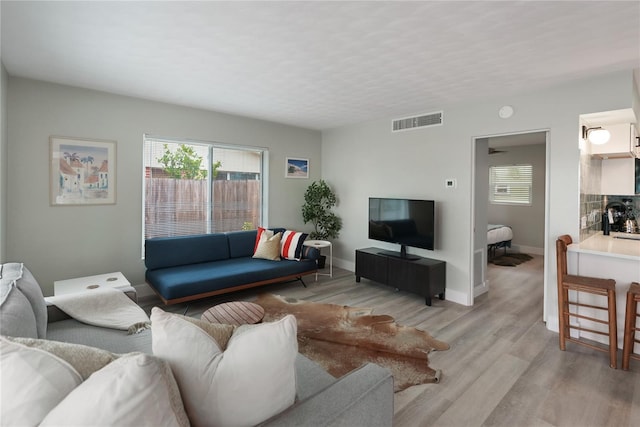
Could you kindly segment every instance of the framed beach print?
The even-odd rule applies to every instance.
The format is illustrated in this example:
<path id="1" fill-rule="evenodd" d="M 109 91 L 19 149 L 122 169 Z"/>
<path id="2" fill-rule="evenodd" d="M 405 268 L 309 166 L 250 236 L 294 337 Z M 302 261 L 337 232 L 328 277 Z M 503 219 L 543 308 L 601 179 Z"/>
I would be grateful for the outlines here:
<path id="1" fill-rule="evenodd" d="M 286 159 L 286 167 L 285 178 L 309 178 L 309 159 L 294 158 L 288 157 Z"/>
<path id="2" fill-rule="evenodd" d="M 116 142 L 112 141 L 54 136 L 50 136 L 50 202 L 52 206 L 69 206 L 115 204 L 116 200 Z"/>

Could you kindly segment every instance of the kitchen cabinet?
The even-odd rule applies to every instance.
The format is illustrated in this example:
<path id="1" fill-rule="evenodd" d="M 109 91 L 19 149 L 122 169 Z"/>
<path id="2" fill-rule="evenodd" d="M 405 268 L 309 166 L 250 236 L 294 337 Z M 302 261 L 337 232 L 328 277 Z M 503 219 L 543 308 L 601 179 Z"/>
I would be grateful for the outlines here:
<path id="1" fill-rule="evenodd" d="M 603 127 L 610 131 L 611 137 L 607 143 L 601 145 L 591 144 L 591 156 L 602 159 L 614 159 L 640 157 L 640 147 L 637 147 L 638 142 L 635 124 L 625 123 L 619 124 L 610 124 Z"/>
<path id="2" fill-rule="evenodd" d="M 632 158 L 610 159 L 602 160 L 601 173 L 601 194 L 606 195 L 635 195 L 635 163 L 636 159 Z"/>

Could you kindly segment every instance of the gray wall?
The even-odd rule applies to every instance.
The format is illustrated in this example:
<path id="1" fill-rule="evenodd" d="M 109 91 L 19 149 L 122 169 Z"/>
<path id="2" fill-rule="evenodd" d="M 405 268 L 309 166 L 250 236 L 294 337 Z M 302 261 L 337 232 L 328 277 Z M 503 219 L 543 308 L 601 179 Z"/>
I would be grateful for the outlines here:
<path id="1" fill-rule="evenodd" d="M 6 236 L 7 228 L 7 187 L 8 177 L 7 173 L 8 163 L 8 137 L 7 114 L 7 98 L 8 76 L 5 68 L 0 59 L 0 263 L 5 262 L 6 260 L 7 240 Z"/>
<path id="2" fill-rule="evenodd" d="M 579 191 L 579 114 L 630 108 L 632 103 L 631 74 L 630 70 L 575 82 L 525 95 L 499 98 L 484 102 L 470 102 L 464 105 L 444 107 L 444 125 L 419 130 L 391 133 L 391 117 L 323 131 L 322 176 L 332 184 L 341 200 L 336 212 L 343 218 L 344 228 L 334 250 L 336 265 L 353 268 L 356 248 L 382 244 L 367 239 L 367 198 L 371 196 L 391 196 L 435 199 L 437 203 L 437 246 L 435 251 L 413 250 L 416 254 L 447 261 L 447 299 L 464 304 L 472 304 L 471 244 L 473 207 L 472 202 L 472 158 L 474 137 L 544 130 L 549 129 L 550 163 L 549 226 L 546 230 L 546 250 L 549 255 L 545 275 L 547 291 L 547 311 L 550 328 L 557 330 L 555 287 L 554 242 L 557 235 L 568 233 L 578 239 Z M 501 119 L 497 112 L 502 105 L 513 105 L 516 113 L 509 119 Z M 457 178 L 457 189 L 446 189 L 444 183 L 447 178 Z M 398 117 L 409 115 L 400 113 Z"/>
<path id="3" fill-rule="evenodd" d="M 141 259 L 141 150 L 143 133 L 270 147 L 271 158 L 270 177 L 270 224 L 302 228 L 299 210 L 306 185 L 322 176 L 336 191 L 340 202 L 336 210 L 345 223 L 339 239 L 333 243 L 336 265 L 353 269 L 355 248 L 380 244 L 367 239 L 367 197 L 374 196 L 429 198 L 438 201 L 436 251 L 413 250 L 415 253 L 447 261 L 447 299 L 469 305 L 473 301 L 471 265 L 473 139 L 478 137 L 549 129 L 550 162 L 549 225 L 546 230 L 545 252 L 553 258 L 555 236 L 566 233 L 578 238 L 579 194 L 579 114 L 630 108 L 633 102 L 631 71 L 622 71 L 525 95 L 444 107 L 444 126 L 391 134 L 391 117 L 324 131 L 321 136 L 316 132 L 232 116 L 10 77 L 8 87 L 8 146 L 10 182 L 7 193 L 7 258 L 27 262 L 41 282 L 46 293 L 51 293 L 53 280 L 120 270 L 135 283 L 141 283 L 144 269 Z M 118 140 L 118 205 L 93 207 L 50 207 L 48 193 L 48 138 L 51 134 Z M 311 180 L 283 179 L 285 156 L 299 156 L 311 159 Z M 549 328 L 557 330 L 557 309 L 555 297 L 555 264 L 547 261 L 545 275 Z M 503 105 L 514 105 L 516 114 L 508 120 L 498 118 L 497 110 Z M 457 189 L 446 189 L 444 183 L 447 178 L 457 178 Z"/>
<path id="4" fill-rule="evenodd" d="M 142 243 L 142 143 L 143 133 L 233 144 L 267 147 L 270 153 L 269 182 L 269 225 L 308 230 L 312 227 L 302 223 L 300 210 L 305 189 L 312 181 L 321 178 L 321 136 L 319 132 L 230 115 L 160 103 L 9 76 L 8 85 L 8 150 L 11 160 L 8 165 L 9 178 L 7 212 L 7 259 L 24 262 L 39 281 L 46 295 L 52 294 L 54 280 L 120 271 L 134 284 L 144 283 L 144 265 L 141 259 Z M 54 135 L 113 140 L 117 140 L 117 204 L 104 206 L 74 206 L 52 207 L 49 203 L 49 135 Z M 310 179 L 285 179 L 285 160 L 286 156 L 310 158 Z"/>
<path id="5" fill-rule="evenodd" d="M 488 223 L 512 226 L 514 237 L 511 243 L 523 252 L 543 254 L 544 240 L 545 196 L 545 175 L 546 171 L 545 144 L 520 146 L 501 147 L 505 152 L 489 156 L 489 166 L 525 164 L 531 164 L 533 168 L 533 190 L 531 206 L 521 206 L 488 204 Z"/>

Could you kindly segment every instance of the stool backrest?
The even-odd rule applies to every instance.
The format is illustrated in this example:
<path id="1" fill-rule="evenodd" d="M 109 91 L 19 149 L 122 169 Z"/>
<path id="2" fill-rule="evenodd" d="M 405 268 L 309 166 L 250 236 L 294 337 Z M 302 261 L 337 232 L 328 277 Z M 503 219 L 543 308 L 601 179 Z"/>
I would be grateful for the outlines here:
<path id="1" fill-rule="evenodd" d="M 572 240 L 571 236 L 567 235 L 562 235 L 557 238 L 556 244 L 557 271 L 558 285 L 560 285 L 563 279 L 563 276 L 567 275 L 567 246 L 571 244 Z"/>

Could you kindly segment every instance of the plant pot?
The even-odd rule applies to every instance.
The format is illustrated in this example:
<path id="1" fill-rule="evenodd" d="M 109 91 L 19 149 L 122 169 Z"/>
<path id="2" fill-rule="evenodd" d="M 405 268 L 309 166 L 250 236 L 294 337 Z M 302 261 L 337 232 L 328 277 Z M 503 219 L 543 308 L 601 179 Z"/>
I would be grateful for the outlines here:
<path id="1" fill-rule="evenodd" d="M 326 260 L 326 256 L 321 254 L 317 261 L 318 269 L 323 269 L 325 268 Z"/>

